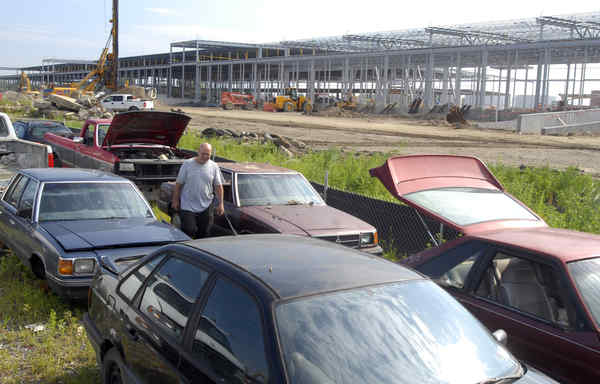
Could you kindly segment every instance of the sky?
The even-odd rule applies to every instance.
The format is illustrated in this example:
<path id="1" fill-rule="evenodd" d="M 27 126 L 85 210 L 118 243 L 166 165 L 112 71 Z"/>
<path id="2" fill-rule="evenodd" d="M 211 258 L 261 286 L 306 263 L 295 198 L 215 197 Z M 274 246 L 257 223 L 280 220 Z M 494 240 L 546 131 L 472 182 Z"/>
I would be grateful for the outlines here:
<path id="1" fill-rule="evenodd" d="M 119 6 L 119 52 L 121 57 L 168 52 L 170 42 L 198 39 L 259 43 L 364 32 L 371 32 L 478 22 L 484 22 L 596 11 L 591 2 L 575 4 L 562 1 L 531 2 L 510 0 L 493 2 L 465 0 L 458 2 L 447 1 L 419 2 L 347 0 L 341 1 L 306 0 L 298 2 L 281 2 L 262 0 L 230 0 L 210 1 L 188 0 L 121 0 Z M 110 33 L 113 0 L 24 0 L 18 1 L 2 0 L 3 21 L 0 25 L 0 66 L 18 67 L 40 65 L 45 58 L 77 59 L 95 60 L 99 57 Z"/>

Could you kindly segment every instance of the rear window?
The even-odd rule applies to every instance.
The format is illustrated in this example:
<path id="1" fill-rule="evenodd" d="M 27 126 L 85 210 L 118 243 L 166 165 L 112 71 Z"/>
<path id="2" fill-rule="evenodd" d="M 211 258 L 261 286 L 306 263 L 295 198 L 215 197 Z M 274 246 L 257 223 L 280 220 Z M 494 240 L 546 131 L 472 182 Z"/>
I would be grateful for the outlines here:
<path id="1" fill-rule="evenodd" d="M 420 191 L 405 195 L 406 199 L 458 225 L 463 226 L 490 221 L 499 220 L 539 220 L 533 214 L 511 197 L 500 191 L 478 188 L 443 188 L 432 190 Z"/>

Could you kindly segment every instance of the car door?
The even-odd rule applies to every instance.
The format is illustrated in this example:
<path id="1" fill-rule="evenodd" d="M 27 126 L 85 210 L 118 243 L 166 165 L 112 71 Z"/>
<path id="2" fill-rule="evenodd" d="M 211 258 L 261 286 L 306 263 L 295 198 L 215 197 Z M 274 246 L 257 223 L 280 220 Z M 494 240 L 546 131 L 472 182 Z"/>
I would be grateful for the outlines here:
<path id="1" fill-rule="evenodd" d="M 16 219 L 18 203 L 28 180 L 23 175 L 17 174 L 12 180 L 5 193 L 2 198 L 0 212 L 0 230 L 3 234 L 3 239 L 8 247 L 16 251 L 16 240 L 19 235 L 17 231 Z M 18 252 L 16 256 L 21 256 Z"/>
<path id="2" fill-rule="evenodd" d="M 23 260 L 28 259 L 39 247 L 39 242 L 38 237 L 34 235 L 35 227 L 33 220 L 33 215 L 35 211 L 34 207 L 39 187 L 39 181 L 23 176 L 23 179 L 29 179 L 19 200 L 17 207 L 17 213 L 15 217 L 15 227 L 16 235 L 14 239 L 15 243 L 15 250 L 21 255 L 23 255 Z"/>
<path id="3" fill-rule="evenodd" d="M 265 332 L 262 311 L 258 301 L 248 290 L 224 276 L 218 275 L 202 309 L 197 317 L 184 351 L 181 356 L 180 369 L 187 383 L 204 382 L 227 383 L 268 383 L 270 378 L 269 364 L 265 350 Z"/>
<path id="4" fill-rule="evenodd" d="M 486 262 L 478 269 L 479 273 L 470 275 L 471 280 L 467 288 L 468 294 L 457 296 L 462 303 L 491 330 L 504 329 L 508 334 L 508 347 L 517 357 L 542 370 L 561 381 L 570 382 L 589 382 L 597 380 L 598 376 L 593 377 L 588 376 L 591 367 L 596 366 L 600 358 L 600 354 L 587 346 L 585 340 L 598 339 L 585 318 L 572 289 L 561 266 L 543 255 L 533 254 L 505 247 L 494 246 L 490 249 Z"/>
<path id="5" fill-rule="evenodd" d="M 111 108 L 114 110 L 118 111 L 122 111 L 126 109 L 125 106 L 124 100 L 122 95 L 113 95 L 112 97 Z"/>
<path id="6" fill-rule="evenodd" d="M 188 320 L 208 278 L 210 272 L 182 256 L 173 254 L 167 254 L 163 262 L 156 268 L 145 282 L 137 298 L 133 307 L 128 309 L 124 316 L 126 338 L 123 343 L 124 354 L 134 374 L 145 383 L 179 383 L 180 379 L 177 369 L 179 362 L 179 354 Z"/>

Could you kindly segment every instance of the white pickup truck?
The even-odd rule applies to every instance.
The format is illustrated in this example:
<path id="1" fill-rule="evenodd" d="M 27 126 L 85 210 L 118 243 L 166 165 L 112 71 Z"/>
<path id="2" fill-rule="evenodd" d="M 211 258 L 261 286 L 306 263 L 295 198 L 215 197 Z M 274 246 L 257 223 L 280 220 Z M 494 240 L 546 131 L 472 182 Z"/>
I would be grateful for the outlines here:
<path id="1" fill-rule="evenodd" d="M 125 111 L 148 110 L 154 110 L 154 103 L 152 100 L 148 100 L 137 98 L 130 94 L 113 94 L 106 97 L 102 100 L 101 104 L 104 109 L 114 111 Z"/>

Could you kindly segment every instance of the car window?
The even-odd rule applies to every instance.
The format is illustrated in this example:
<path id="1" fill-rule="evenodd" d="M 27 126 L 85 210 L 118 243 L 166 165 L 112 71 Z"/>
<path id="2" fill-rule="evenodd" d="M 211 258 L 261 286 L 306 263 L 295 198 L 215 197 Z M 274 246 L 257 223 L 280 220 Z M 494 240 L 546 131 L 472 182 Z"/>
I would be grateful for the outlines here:
<path id="1" fill-rule="evenodd" d="M 312 187 L 308 181 L 300 174 L 238 174 L 237 181 L 238 196 L 240 201 L 241 206 L 281 205 L 310 204 L 322 204 L 323 202 L 321 198 Z"/>
<path id="2" fill-rule="evenodd" d="M 5 201 L 11 205 L 16 208 L 23 191 L 28 180 L 28 178 L 24 176 L 20 176 L 20 178 L 13 183 L 13 185 L 8 192 L 6 198 L 5 196 Z"/>
<path id="3" fill-rule="evenodd" d="M 112 97 L 107 97 L 109 98 L 105 98 L 103 101 L 103 102 L 108 103 L 108 102 L 112 102 Z"/>
<path id="4" fill-rule="evenodd" d="M 21 198 L 19 204 L 18 210 L 31 209 L 33 208 L 35 198 L 38 186 L 38 182 L 34 180 L 30 180 L 24 190 Z"/>
<path id="5" fill-rule="evenodd" d="M 600 325 L 600 258 L 596 257 L 591 259 L 577 261 L 567 264 L 570 273 L 583 299 L 583 300 L 597 325 Z"/>
<path id="6" fill-rule="evenodd" d="M 232 191 L 232 173 L 228 171 L 221 170 L 222 177 L 223 183 L 224 201 L 232 203 L 233 202 Z"/>
<path id="7" fill-rule="evenodd" d="M 0 119 L 0 137 L 5 137 L 9 134 L 7 125 L 5 124 L 4 119 Z M 16 132 L 16 127 L 14 123 L 13 126 L 15 129 Z"/>
<path id="8" fill-rule="evenodd" d="M 113 101 L 117 102 L 117 101 L 121 102 L 119 101 L 123 101 L 123 96 L 113 96 Z"/>
<path id="9" fill-rule="evenodd" d="M 160 262 L 165 256 L 165 253 L 152 259 L 143 265 L 137 268 L 128 276 L 123 280 L 119 288 L 119 291 L 122 295 L 125 298 L 129 301 L 131 301 L 145 280 L 148 276 Z"/>
<path id="10" fill-rule="evenodd" d="M 522 366 L 492 336 L 487 329 L 469 313 L 467 309 L 432 282 L 427 280 L 413 280 L 396 283 L 358 288 L 304 297 L 283 302 L 274 308 L 279 340 L 290 384 L 319 383 L 354 383 L 401 384 L 416 383 L 439 384 L 461 383 L 466 384 L 505 382 L 489 379 L 520 374 Z"/>
<path id="11" fill-rule="evenodd" d="M 129 101 L 134 99 L 134 97 L 132 96 L 127 96 L 127 100 Z"/>
<path id="12" fill-rule="evenodd" d="M 225 279 L 218 279 L 209 297 L 194 335 L 192 347 L 192 352 L 202 361 L 209 364 L 214 373 L 226 382 L 249 382 L 245 378 L 252 378 L 251 382 L 267 383 L 269 378 L 267 361 L 265 357 L 262 324 L 260 312 L 256 302 L 247 292 L 237 285 Z"/>
<path id="13" fill-rule="evenodd" d="M 573 317 L 573 310 L 565 294 L 565 290 L 561 288 L 560 277 L 553 267 L 524 258 L 511 255 L 501 252 L 497 252 L 485 271 L 475 293 L 478 295 L 550 322 L 558 324 L 564 327 L 570 327 Z"/>
<path id="14" fill-rule="evenodd" d="M 102 145 L 108 131 L 109 125 L 103 124 L 97 126 L 98 136 L 98 141 L 99 145 Z"/>
<path id="15" fill-rule="evenodd" d="M 146 315 L 155 324 L 166 333 L 180 341 L 194 305 L 209 274 L 200 268 L 176 257 L 171 257 L 151 275 L 146 284 L 140 304 L 140 311 Z"/>
<path id="16" fill-rule="evenodd" d="M 420 266 L 416 267 L 419 271 L 427 275 L 443 286 L 451 286 L 457 288 L 464 288 L 466 283 L 468 274 L 477 261 L 485 254 L 487 247 L 484 243 L 477 241 L 471 241 L 464 244 L 438 256 Z"/>

